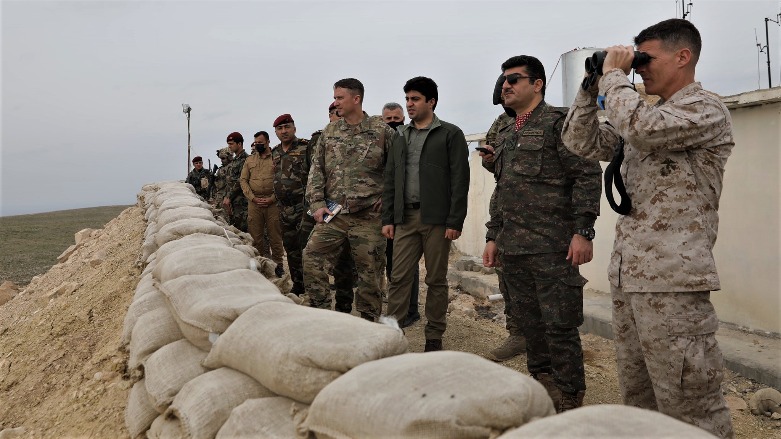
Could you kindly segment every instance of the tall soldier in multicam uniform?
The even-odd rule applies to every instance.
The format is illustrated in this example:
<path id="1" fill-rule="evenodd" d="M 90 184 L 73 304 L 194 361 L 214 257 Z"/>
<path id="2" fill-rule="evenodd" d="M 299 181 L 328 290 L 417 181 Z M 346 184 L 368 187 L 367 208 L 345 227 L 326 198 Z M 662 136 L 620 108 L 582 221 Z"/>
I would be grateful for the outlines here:
<path id="1" fill-rule="evenodd" d="M 227 140 L 228 147 L 234 156 L 227 169 L 226 189 L 222 202 L 222 206 L 228 214 L 230 223 L 243 232 L 247 232 L 248 201 L 244 195 L 240 183 L 241 171 L 248 156 L 243 146 L 243 137 L 239 132 L 234 132 L 228 135 Z"/>
<path id="2" fill-rule="evenodd" d="M 315 223 L 314 219 L 305 212 L 309 209 L 304 200 L 304 196 L 311 164 L 312 143 L 316 142 L 321 131 L 314 133 L 311 141 L 297 138 L 295 122 L 290 114 L 282 114 L 273 123 L 275 132 L 281 143 L 271 150 L 275 168 L 274 188 L 280 210 L 280 215 L 283 234 L 283 241 L 287 255 L 288 265 L 293 283 L 292 293 L 299 295 L 305 292 L 303 276 L 302 254 Z M 353 278 L 354 264 L 349 250 L 349 246 L 345 246 L 333 271 L 336 301 L 335 310 L 347 313 L 351 312 L 354 298 L 353 287 Z M 334 107 L 332 121 L 337 120 Z"/>
<path id="3" fill-rule="evenodd" d="M 527 367 L 532 376 L 544 385 L 554 401 L 557 413 L 581 406 L 586 387 L 582 350 L 578 329 L 583 322 L 583 287 L 587 281 L 579 273 L 578 266 L 592 260 L 593 226 L 599 211 L 599 200 L 601 193 L 601 168 L 597 162 L 580 158 L 568 151 L 561 140 L 561 129 L 567 109 L 552 107 L 544 101 L 545 71 L 538 58 L 523 55 L 510 58 L 501 65 L 506 80 L 503 84 L 504 104 L 516 112 L 515 123 L 499 130 L 496 143 L 502 147 L 496 153 L 495 168 L 497 182 L 495 190 L 495 205 L 489 222 L 483 259 L 486 266 L 495 266 L 499 261 L 504 269 L 503 277 L 508 294 L 520 313 L 526 340 Z"/>
<path id="4" fill-rule="evenodd" d="M 721 288 L 712 251 L 718 231 L 718 208 L 725 164 L 734 145 L 730 113 L 717 95 L 704 90 L 694 75 L 702 44 L 699 32 L 693 24 L 683 19 L 669 19 L 643 30 L 634 40 L 638 51 L 650 54 L 651 61 L 634 69 L 643 79 L 646 93 L 662 97 L 654 106 L 645 102 L 628 81 L 635 50 L 632 46 L 608 47 L 601 79 L 588 90 L 580 90 L 566 120 L 562 137 L 569 149 L 582 156 L 612 162 L 606 174 L 625 161 L 620 171 L 631 205 L 617 221 L 614 247 L 609 268 L 620 389 L 625 404 L 656 410 L 709 431 L 718 437 L 733 437 L 730 414 L 722 394 L 723 360 L 715 335 L 719 322 L 709 292 Z M 596 116 L 598 94 L 610 125 L 600 124 Z M 623 150 L 614 149 L 623 142 Z"/>
<path id="5" fill-rule="evenodd" d="M 334 102 L 341 119 L 326 126 L 315 147 L 310 175 L 305 196 L 313 212 L 316 224 L 303 255 L 304 278 L 312 307 L 330 308 L 328 278 L 324 268 L 325 260 L 334 265 L 344 244 L 349 243 L 358 274 L 356 306 L 362 317 L 372 321 L 382 314 L 382 291 L 385 239 L 381 233 L 380 220 L 383 186 L 383 174 L 386 158 L 396 133 L 378 116 L 368 116 L 362 109 L 364 87 L 358 79 L 348 78 L 334 83 Z M 342 204 L 343 210 L 326 224 L 324 217 L 332 212 L 326 207 L 327 199 Z"/>
<path id="6" fill-rule="evenodd" d="M 508 336 L 501 345 L 490 351 L 488 355 L 489 359 L 500 362 L 509 360 L 525 352 L 526 348 L 526 342 L 520 315 L 517 307 L 513 307 L 513 302 L 509 296 L 503 276 L 503 270 L 502 266 L 495 266 L 496 271 L 499 282 L 499 288 L 504 300 L 504 309 Z M 494 105 L 502 105 L 505 110 L 494 121 L 486 134 L 486 148 L 493 153 L 480 152 L 483 167 L 492 173 L 497 177 L 495 173 L 495 157 L 499 154 L 498 150 L 502 148 L 496 141 L 497 135 L 500 131 L 514 124 L 515 120 L 515 113 L 510 107 L 504 107 L 501 91 L 504 80 L 503 75 L 497 80 L 494 91 Z M 489 205 L 489 216 L 497 208 L 496 193 L 493 193 Z"/>
<path id="7" fill-rule="evenodd" d="M 201 156 L 197 156 L 191 160 L 194 166 L 194 167 L 187 176 L 186 182 L 194 187 L 196 194 L 207 200 L 211 177 L 209 171 L 203 167 L 203 160 Z"/>
<path id="8" fill-rule="evenodd" d="M 228 165 L 232 160 L 232 153 L 227 146 L 216 151 L 216 155 L 221 161 L 221 165 L 214 174 L 214 180 L 213 182 L 214 186 L 213 199 L 217 201 L 218 208 L 220 206 L 223 198 L 225 197 L 227 185 L 227 175 Z"/>

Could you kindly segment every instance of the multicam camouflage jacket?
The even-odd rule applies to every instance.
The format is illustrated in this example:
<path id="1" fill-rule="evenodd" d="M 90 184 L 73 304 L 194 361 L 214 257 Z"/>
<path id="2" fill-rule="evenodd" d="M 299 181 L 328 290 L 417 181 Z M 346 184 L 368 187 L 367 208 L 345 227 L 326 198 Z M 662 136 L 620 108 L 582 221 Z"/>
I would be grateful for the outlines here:
<path id="1" fill-rule="evenodd" d="M 313 211 L 326 206 L 326 199 L 341 203 L 347 212 L 356 212 L 370 207 L 381 199 L 383 191 L 383 175 L 386 158 L 396 134 L 379 116 L 368 116 L 364 111 L 364 119 L 356 126 L 350 126 L 342 118 L 327 125 L 314 148 L 311 170 L 305 198 Z"/>
<path id="2" fill-rule="evenodd" d="M 625 154 L 621 174 L 632 204 L 632 211 L 617 220 L 614 247 L 608 272 L 611 283 L 629 292 L 673 292 L 719 290 L 720 285 L 712 252 L 718 229 L 718 209 L 725 165 L 734 145 L 731 118 L 727 108 L 716 95 L 706 91 L 696 82 L 683 87 L 666 101 L 661 100 L 654 105 L 648 105 L 632 87 L 624 73 L 617 69 L 605 73 L 597 85 L 588 91 L 579 90 L 565 123 L 562 138 L 572 151 L 582 156 L 604 161 L 612 160 L 620 135 L 625 141 L 624 150 Z M 612 126 L 597 121 L 597 94 L 605 96 L 606 117 Z"/>
<path id="3" fill-rule="evenodd" d="M 516 133 L 512 123 L 498 130 L 496 143 L 501 146 L 496 155 L 495 165 L 496 185 L 496 206 L 486 226 L 488 230 L 486 238 L 494 239 L 504 254 L 513 255 L 567 252 L 572 238 L 578 228 L 592 227 L 599 213 L 599 201 L 601 194 L 601 169 L 598 162 L 581 158 L 567 150 L 561 140 L 561 129 L 567 109 L 552 107 L 543 101 L 535 108 L 526 124 Z"/>
<path id="4" fill-rule="evenodd" d="M 218 206 L 227 195 L 227 176 L 229 168 L 229 164 L 216 169 L 218 170 L 215 172 L 213 181 L 214 189 L 213 197 L 217 202 Z"/>
<path id="5" fill-rule="evenodd" d="M 284 151 L 281 143 L 272 150 L 272 158 L 274 166 L 274 191 L 278 204 L 286 207 L 303 205 L 305 192 L 312 158 L 308 156 L 309 141 L 295 138 L 288 151 Z"/>
<path id="6" fill-rule="evenodd" d="M 232 161 L 226 166 L 228 168 L 227 172 L 226 197 L 230 199 L 231 203 L 241 202 L 246 199 L 242 190 L 240 183 L 241 172 L 246 160 L 249 156 L 243 149 L 240 154 L 236 155 Z"/>

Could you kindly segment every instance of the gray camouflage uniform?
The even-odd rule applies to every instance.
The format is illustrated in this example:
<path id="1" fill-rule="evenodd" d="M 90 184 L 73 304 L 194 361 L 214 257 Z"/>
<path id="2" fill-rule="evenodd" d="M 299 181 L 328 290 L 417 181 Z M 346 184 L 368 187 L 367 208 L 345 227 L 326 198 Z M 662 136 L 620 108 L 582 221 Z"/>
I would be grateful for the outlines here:
<path id="1" fill-rule="evenodd" d="M 710 291 L 720 288 L 712 251 L 718 228 L 718 208 L 725 163 L 734 145 L 730 114 L 718 96 L 706 91 L 696 81 L 684 87 L 668 99 L 651 106 L 642 100 L 619 68 L 606 73 L 590 91 L 580 90 L 566 120 L 562 137 L 569 149 L 582 156 L 605 161 L 612 159 L 619 136 L 623 136 L 625 156 L 621 172 L 633 209 L 617 220 L 615 242 L 608 273 L 613 297 L 613 318 L 620 387 L 625 404 L 659 411 L 724 437 L 733 435 L 729 412 L 719 388 L 723 377 L 721 352 L 715 338 L 718 320 L 709 298 Z M 605 96 L 606 115 L 612 126 L 597 122 L 596 93 Z"/>
<path id="2" fill-rule="evenodd" d="M 518 312 L 527 344 L 527 368 L 532 375 L 552 374 L 558 389 L 569 394 L 575 394 L 586 389 L 582 349 L 577 327 L 583 323 L 582 289 L 587 280 L 566 259 L 568 249 L 576 229 L 592 227 L 598 214 L 601 191 L 601 168 L 597 162 L 580 158 L 567 150 L 561 141 L 560 135 L 566 109 L 553 107 L 542 100 L 524 125 L 517 133 L 511 123 L 498 130 L 496 141 L 501 146 L 495 155 L 495 172 L 497 183 L 494 193 L 496 204 L 488 211 L 491 215 L 487 228 L 486 239 L 495 239 L 503 272 L 503 282 L 513 306 Z"/>

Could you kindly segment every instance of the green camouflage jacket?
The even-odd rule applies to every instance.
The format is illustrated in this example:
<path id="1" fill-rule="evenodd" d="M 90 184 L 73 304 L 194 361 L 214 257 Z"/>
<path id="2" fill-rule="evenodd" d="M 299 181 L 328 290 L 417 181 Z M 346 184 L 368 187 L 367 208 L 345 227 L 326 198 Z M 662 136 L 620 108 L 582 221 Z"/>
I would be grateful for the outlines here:
<path id="1" fill-rule="evenodd" d="M 277 145 L 272 151 L 272 159 L 274 166 L 274 192 L 277 200 L 280 205 L 288 207 L 303 204 L 310 166 L 311 164 L 310 158 L 307 154 L 309 141 L 303 139 L 299 139 L 295 138 L 288 151 L 284 151 L 281 144 Z"/>

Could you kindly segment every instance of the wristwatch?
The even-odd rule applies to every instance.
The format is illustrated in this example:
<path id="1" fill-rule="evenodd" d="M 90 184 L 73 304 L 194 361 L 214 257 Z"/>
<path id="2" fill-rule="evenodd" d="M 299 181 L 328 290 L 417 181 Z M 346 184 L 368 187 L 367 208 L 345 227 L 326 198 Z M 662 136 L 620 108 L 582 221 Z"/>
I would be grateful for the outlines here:
<path id="1" fill-rule="evenodd" d="M 586 228 L 580 228 L 575 230 L 575 233 L 584 237 L 588 240 L 591 241 L 594 239 L 595 235 L 595 231 L 593 227 L 588 227 Z"/>

